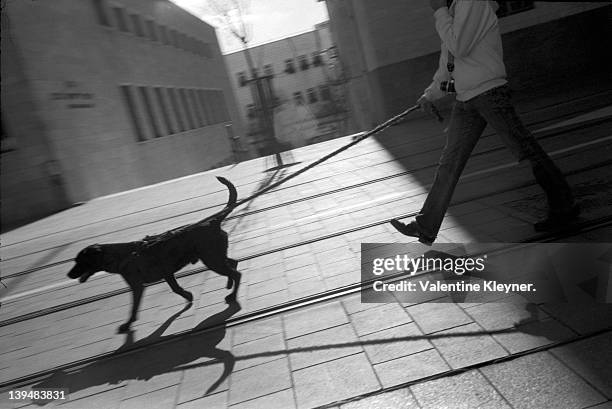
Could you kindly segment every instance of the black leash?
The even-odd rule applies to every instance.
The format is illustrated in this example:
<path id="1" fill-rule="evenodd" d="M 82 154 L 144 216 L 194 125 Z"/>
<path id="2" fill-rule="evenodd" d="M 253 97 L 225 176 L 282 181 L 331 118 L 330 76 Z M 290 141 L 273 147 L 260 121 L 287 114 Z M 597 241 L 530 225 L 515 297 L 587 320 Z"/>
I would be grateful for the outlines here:
<path id="1" fill-rule="evenodd" d="M 367 138 L 375 134 L 380 132 L 403 119 L 408 114 L 420 108 L 420 105 L 416 105 L 409 108 L 369 131 L 361 135 L 354 137 L 352 141 L 346 145 L 336 150 L 307 166 L 270 185 L 246 198 L 237 202 L 232 208 L 234 208 L 252 200 L 268 191 L 277 187 L 291 179 L 322 163 L 323 162 L 353 146 Z M 442 118 L 434 107 L 434 113 L 441 123 Z"/>

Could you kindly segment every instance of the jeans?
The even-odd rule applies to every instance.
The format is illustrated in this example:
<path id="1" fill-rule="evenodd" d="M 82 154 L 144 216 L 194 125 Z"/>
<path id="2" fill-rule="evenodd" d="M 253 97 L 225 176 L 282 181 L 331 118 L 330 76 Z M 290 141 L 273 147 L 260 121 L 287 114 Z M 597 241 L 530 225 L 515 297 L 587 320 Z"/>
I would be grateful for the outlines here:
<path id="1" fill-rule="evenodd" d="M 446 143 L 441 156 L 432 187 L 420 212 L 416 217 L 417 225 L 421 233 L 431 238 L 436 237 L 460 176 L 473 149 L 488 123 L 501 138 L 505 145 L 519 161 L 526 160 L 530 161 L 534 178 L 545 192 L 550 214 L 562 214 L 573 206 L 573 196 L 564 176 L 520 120 L 511 102 L 509 86 L 505 85 L 488 91 L 465 102 L 456 101 L 453 107 Z"/>

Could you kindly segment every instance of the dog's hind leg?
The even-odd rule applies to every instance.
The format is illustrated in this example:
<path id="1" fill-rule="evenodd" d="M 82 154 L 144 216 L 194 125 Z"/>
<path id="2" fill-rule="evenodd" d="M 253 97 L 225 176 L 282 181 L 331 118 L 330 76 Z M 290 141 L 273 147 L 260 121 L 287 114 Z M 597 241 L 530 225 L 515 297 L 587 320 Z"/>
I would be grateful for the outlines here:
<path id="1" fill-rule="evenodd" d="M 121 325 L 118 329 L 118 333 L 125 333 L 129 331 L 131 324 L 137 320 L 137 316 L 139 307 L 144 290 L 143 285 L 134 285 L 129 283 L 132 290 L 133 297 L 133 301 L 132 306 L 130 317 L 127 322 Z"/>
<path id="2" fill-rule="evenodd" d="M 228 257 L 227 256 L 226 261 L 233 270 L 237 270 L 238 261 L 234 259 Z M 227 289 L 231 289 L 234 284 L 234 281 L 229 275 L 228 278 L 226 286 Z"/>
<path id="3" fill-rule="evenodd" d="M 165 277 L 165 279 L 168 284 L 173 291 L 174 292 L 184 298 L 190 303 L 193 301 L 193 297 L 192 293 L 184 289 L 180 286 L 176 280 L 175 276 L 171 274 Z"/>

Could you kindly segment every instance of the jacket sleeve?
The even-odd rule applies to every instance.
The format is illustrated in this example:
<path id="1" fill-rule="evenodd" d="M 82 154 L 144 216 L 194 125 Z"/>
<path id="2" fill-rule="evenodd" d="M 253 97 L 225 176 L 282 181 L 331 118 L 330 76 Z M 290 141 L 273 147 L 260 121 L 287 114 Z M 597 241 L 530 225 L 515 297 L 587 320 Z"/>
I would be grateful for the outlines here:
<path id="1" fill-rule="evenodd" d="M 443 56 L 447 53 L 443 44 L 441 50 L 439 61 L 439 65 L 437 70 L 434 75 L 432 83 L 425 89 L 424 94 L 425 98 L 430 101 L 434 101 L 443 97 L 447 94 L 439 88 L 442 81 L 448 81 L 450 78 L 446 65 L 446 58 Z"/>
<path id="2" fill-rule="evenodd" d="M 456 0 L 454 17 L 450 15 L 447 7 L 440 8 L 434 13 L 436 29 L 446 48 L 457 58 L 468 56 L 473 48 L 497 22 L 494 9 L 489 3 L 489 1 Z"/>

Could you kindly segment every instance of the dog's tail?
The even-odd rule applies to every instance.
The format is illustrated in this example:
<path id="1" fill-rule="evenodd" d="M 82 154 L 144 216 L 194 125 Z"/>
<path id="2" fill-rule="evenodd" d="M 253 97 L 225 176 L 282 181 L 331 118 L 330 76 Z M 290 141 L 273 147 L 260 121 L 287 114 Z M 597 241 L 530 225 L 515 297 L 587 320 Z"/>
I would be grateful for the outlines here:
<path id="1" fill-rule="evenodd" d="M 223 184 L 227 187 L 229 192 L 229 196 L 228 201 L 224 209 L 217 213 L 217 217 L 215 219 L 221 222 L 234 208 L 237 201 L 237 191 L 234 185 L 230 181 L 225 178 L 219 176 L 217 178 L 219 182 Z"/>

